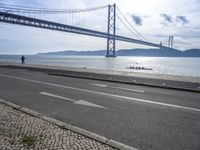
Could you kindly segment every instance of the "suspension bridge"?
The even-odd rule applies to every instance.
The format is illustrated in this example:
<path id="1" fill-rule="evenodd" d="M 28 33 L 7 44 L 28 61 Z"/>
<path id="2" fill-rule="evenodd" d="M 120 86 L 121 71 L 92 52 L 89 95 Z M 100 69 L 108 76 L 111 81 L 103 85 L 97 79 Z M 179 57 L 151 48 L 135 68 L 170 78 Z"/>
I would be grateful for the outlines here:
<path id="1" fill-rule="evenodd" d="M 168 48 L 159 43 L 159 44 L 147 41 L 142 34 L 135 29 L 125 16 L 116 5 L 117 4 L 103 6 L 99 7 L 82 9 L 56 9 L 42 8 L 28 7 L 12 5 L 4 4 L 0 3 L 0 22 L 27 26 L 46 29 L 52 30 L 72 33 L 84 35 L 97 37 L 107 39 L 107 50 L 106 57 L 116 57 L 115 50 L 116 52 L 116 41 L 120 41 L 160 48 Z M 131 36 L 123 35 L 120 32 L 125 30 L 119 28 L 123 25 Z M 120 34 L 116 33 L 117 30 Z M 104 15 L 101 14 L 104 13 Z"/>

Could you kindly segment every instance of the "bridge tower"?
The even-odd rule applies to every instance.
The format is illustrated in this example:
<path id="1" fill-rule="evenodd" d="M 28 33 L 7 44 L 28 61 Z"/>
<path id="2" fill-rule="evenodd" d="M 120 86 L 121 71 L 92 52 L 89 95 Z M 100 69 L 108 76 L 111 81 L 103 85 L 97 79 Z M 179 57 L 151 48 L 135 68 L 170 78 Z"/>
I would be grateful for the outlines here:
<path id="1" fill-rule="evenodd" d="M 169 48 L 173 48 L 174 42 L 174 36 L 172 35 L 173 36 L 169 36 L 168 42 L 168 46 Z"/>
<path id="2" fill-rule="evenodd" d="M 116 4 L 112 5 L 108 5 L 108 21 L 107 36 L 107 52 L 106 57 L 116 57 L 115 50 L 115 42 L 116 26 Z"/>

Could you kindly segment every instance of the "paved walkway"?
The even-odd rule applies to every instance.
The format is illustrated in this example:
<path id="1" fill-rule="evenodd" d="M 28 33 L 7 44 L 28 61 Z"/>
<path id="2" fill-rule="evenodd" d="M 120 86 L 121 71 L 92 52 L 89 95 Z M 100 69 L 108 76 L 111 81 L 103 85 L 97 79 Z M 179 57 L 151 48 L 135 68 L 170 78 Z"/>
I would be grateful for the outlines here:
<path id="1" fill-rule="evenodd" d="M 49 122 L 36 117 L 32 116 L 1 103 L 0 104 L 0 149 L 3 150 L 29 150 L 29 149 L 33 150 L 37 149 L 38 150 L 115 150 L 113 148 L 101 143 L 76 133 L 69 130 L 63 129 L 60 127 Z"/>

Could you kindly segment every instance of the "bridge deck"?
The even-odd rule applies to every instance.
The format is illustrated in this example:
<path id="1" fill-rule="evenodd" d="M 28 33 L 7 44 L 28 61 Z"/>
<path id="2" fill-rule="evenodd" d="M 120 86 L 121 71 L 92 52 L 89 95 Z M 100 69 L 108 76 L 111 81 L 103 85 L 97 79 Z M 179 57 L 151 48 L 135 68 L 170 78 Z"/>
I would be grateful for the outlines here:
<path id="1" fill-rule="evenodd" d="M 52 30 L 67 32 L 71 32 L 72 33 L 85 35 L 98 37 L 102 38 L 106 38 L 108 37 L 108 34 L 106 33 L 88 29 L 62 24 L 54 22 L 43 20 L 38 19 L 24 16 L 14 14 L 5 12 L 0 12 L 0 22 L 22 25 L 34 27 L 47 29 Z M 115 36 L 111 34 L 112 35 L 109 35 L 111 38 L 115 38 L 115 40 L 122 41 L 126 42 L 139 44 L 144 45 L 161 48 L 161 44 L 157 44 L 145 41 L 139 40 L 133 38 L 123 37 L 125 36 L 115 35 Z M 162 46 L 163 48 L 167 48 L 163 46 Z"/>

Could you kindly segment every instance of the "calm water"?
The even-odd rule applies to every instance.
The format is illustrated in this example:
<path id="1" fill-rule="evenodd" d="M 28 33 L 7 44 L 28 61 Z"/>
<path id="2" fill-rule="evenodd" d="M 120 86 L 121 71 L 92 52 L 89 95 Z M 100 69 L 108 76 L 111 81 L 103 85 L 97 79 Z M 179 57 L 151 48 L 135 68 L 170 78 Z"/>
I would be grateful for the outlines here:
<path id="1" fill-rule="evenodd" d="M 124 57 L 110 58 L 106 58 L 102 56 L 57 56 L 37 55 L 28 55 L 30 56 L 26 56 L 26 63 L 33 64 L 43 64 L 60 66 L 75 67 L 83 67 L 99 69 L 119 70 L 128 71 L 132 71 L 146 73 L 167 74 L 174 75 L 195 76 L 200 77 L 200 58 L 183 58 L 175 57 L 171 58 L 165 57 Z M 20 62 L 20 57 L 22 56 L 10 55 L 0 55 L 0 61 L 17 62 L 21 63 Z M 142 66 L 148 68 L 152 68 L 152 70 L 133 70 L 127 69 L 125 68 L 130 66 Z"/>

